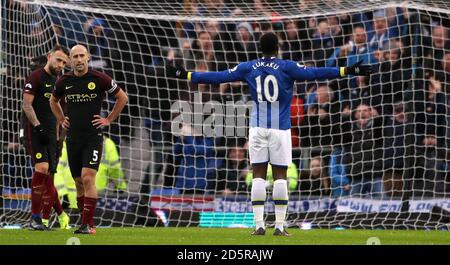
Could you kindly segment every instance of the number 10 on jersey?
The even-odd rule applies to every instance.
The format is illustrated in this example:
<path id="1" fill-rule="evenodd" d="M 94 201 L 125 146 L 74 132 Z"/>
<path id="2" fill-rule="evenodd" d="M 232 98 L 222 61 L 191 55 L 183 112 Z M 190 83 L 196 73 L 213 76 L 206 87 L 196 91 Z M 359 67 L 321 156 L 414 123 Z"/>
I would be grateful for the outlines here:
<path id="1" fill-rule="evenodd" d="M 278 97 L 278 83 L 276 77 L 273 75 L 268 75 L 264 78 L 263 89 L 261 86 L 261 76 L 259 76 L 255 78 L 256 82 L 257 97 L 259 102 L 266 101 L 273 102 L 277 101 Z M 269 87 L 269 83 L 272 83 L 273 89 L 273 95 L 270 95 Z M 264 96 L 266 100 L 263 99 L 262 90 L 264 90 Z"/>

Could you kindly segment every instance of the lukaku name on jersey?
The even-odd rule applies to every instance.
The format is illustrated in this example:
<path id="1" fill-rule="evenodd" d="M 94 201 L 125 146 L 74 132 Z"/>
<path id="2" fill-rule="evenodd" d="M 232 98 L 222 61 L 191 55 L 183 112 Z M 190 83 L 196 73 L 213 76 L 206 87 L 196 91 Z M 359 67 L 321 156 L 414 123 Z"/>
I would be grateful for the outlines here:
<path id="1" fill-rule="evenodd" d="M 220 83 L 236 81 L 244 81 L 250 86 L 250 93 L 253 100 L 253 105 L 250 118 L 250 126 L 264 128 L 284 130 L 290 129 L 290 106 L 293 94 L 292 90 L 295 80 L 305 81 L 310 80 L 336 78 L 343 75 L 339 67 L 326 67 L 320 68 L 310 67 L 306 67 L 294 61 L 278 59 L 274 57 L 267 58 L 263 57 L 252 61 L 241 63 L 232 69 L 220 72 L 204 72 L 206 73 L 195 72 L 191 73 L 190 80 L 194 83 Z"/>

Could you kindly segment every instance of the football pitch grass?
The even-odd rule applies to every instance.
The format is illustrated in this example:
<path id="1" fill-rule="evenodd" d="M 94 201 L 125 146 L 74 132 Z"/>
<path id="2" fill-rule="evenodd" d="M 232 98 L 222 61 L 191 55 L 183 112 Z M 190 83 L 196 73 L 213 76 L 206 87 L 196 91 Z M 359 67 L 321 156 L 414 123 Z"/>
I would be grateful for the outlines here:
<path id="1" fill-rule="evenodd" d="M 450 231 L 399 230 L 337 230 L 315 229 L 311 230 L 289 229 L 292 237 L 276 237 L 272 235 L 274 229 L 268 229 L 265 236 L 250 236 L 252 229 L 234 228 L 159 228 L 97 228 L 97 235 L 73 235 L 73 230 L 31 231 L 24 229 L 0 229 L 0 245 L 65 245 L 70 238 L 75 237 L 79 239 L 81 245 L 366 245 L 368 239 L 379 241 L 381 245 L 450 245 Z"/>

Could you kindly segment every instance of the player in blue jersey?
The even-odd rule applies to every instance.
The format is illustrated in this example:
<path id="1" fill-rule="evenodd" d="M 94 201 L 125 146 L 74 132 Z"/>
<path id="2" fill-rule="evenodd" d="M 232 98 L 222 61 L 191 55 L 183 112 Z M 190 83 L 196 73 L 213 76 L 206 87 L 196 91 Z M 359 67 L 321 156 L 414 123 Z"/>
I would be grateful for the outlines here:
<path id="1" fill-rule="evenodd" d="M 186 79 L 194 83 L 215 84 L 238 81 L 244 81 L 249 85 L 253 102 L 250 120 L 249 141 L 249 154 L 253 172 L 251 196 L 256 227 L 252 235 L 265 235 L 264 212 L 264 206 L 266 199 L 266 188 L 265 181 L 268 163 L 272 164 L 274 181 L 272 194 L 275 207 L 275 228 L 274 235 L 285 236 L 291 235 L 284 228 L 288 203 L 287 168 L 292 160 L 292 152 L 290 124 L 290 106 L 293 94 L 293 86 L 295 81 L 319 80 L 336 78 L 348 75 L 360 75 L 367 76 L 371 74 L 373 68 L 369 65 L 361 65 L 361 61 L 354 65 L 347 67 L 306 67 L 294 61 L 277 59 L 279 45 L 277 36 L 273 33 L 266 33 L 260 39 L 260 47 L 263 54 L 262 58 L 239 64 L 232 69 L 219 72 L 188 72 L 180 66 L 166 66 L 167 76 L 182 79 Z"/>

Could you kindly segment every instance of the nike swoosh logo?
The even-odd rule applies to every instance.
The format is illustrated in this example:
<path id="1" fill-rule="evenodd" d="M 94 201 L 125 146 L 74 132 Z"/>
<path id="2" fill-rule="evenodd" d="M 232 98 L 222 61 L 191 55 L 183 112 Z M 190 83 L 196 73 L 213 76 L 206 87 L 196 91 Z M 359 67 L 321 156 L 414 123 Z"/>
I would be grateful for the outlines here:
<path id="1" fill-rule="evenodd" d="M 66 90 L 72 88 L 74 86 L 66 86 L 65 88 Z"/>
<path id="2" fill-rule="evenodd" d="M 89 162 L 90 165 L 94 165 L 98 163 L 96 162 Z"/>
<path id="3" fill-rule="evenodd" d="M 49 84 L 45 84 L 45 87 L 52 87 L 54 85 Z"/>

